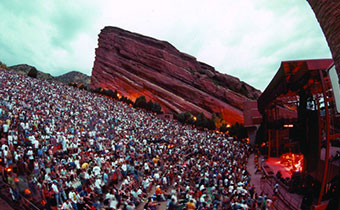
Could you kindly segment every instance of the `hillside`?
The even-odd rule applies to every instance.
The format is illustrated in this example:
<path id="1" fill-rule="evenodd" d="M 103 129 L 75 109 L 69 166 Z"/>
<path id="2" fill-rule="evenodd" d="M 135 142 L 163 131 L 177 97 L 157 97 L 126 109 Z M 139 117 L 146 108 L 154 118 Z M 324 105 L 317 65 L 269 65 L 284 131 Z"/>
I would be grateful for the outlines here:
<path id="1" fill-rule="evenodd" d="M 20 65 L 9 66 L 9 70 L 11 70 L 18 73 L 27 75 L 30 70 L 35 69 L 38 71 L 38 76 L 36 77 L 42 79 L 47 80 L 54 80 L 54 78 L 51 74 L 42 72 L 38 70 L 33 66 L 32 66 L 25 64 L 18 64 Z"/>
<path id="2" fill-rule="evenodd" d="M 68 83 L 75 82 L 81 84 L 83 84 L 88 87 L 89 87 L 90 83 L 90 77 L 87 75 L 77 71 L 72 71 L 59 76 L 55 76 L 55 77 L 48 73 L 45 73 L 41 71 L 37 70 L 38 72 L 37 78 L 46 80 L 51 81 L 51 80 L 61 82 L 65 84 L 70 84 Z M 8 67 L 9 71 L 13 71 L 18 73 L 27 75 L 28 72 L 32 69 L 37 69 L 33 66 L 32 66 L 25 64 L 18 64 L 20 65 L 16 65 Z"/>
<path id="3" fill-rule="evenodd" d="M 89 87 L 90 83 L 90 76 L 87 75 L 77 71 L 72 71 L 70 72 L 69 72 L 59 76 L 56 76 L 54 79 L 57 81 L 62 82 L 66 84 L 68 84 L 72 82 L 79 83 L 79 84 L 83 84 L 88 87 Z"/>

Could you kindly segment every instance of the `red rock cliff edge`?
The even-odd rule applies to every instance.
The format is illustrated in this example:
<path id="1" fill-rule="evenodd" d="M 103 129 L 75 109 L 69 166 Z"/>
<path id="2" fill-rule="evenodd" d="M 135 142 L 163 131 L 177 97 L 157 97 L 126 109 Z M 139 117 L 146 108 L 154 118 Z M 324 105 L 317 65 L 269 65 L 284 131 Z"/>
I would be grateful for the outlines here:
<path id="1" fill-rule="evenodd" d="M 340 74 L 340 18 L 340 0 L 307 0 L 312 8 L 321 27 L 324 33 L 334 60 L 338 74 L 339 76 Z"/>
<path id="2" fill-rule="evenodd" d="M 189 111 L 194 114 L 202 112 L 209 118 L 213 112 L 220 112 L 228 123 L 243 122 L 243 102 L 246 100 L 256 100 L 259 96 L 262 93 L 235 77 L 217 72 L 213 67 L 198 61 L 193 57 L 179 51 L 169 43 L 164 41 L 160 41 L 155 39 L 114 27 L 105 27 L 99 35 L 98 47 L 96 50 L 96 56 L 91 78 L 91 87 L 96 88 L 100 87 L 115 90 L 134 101 L 138 97 L 143 95 L 147 98 L 160 103 L 164 112 L 176 112 Z"/>

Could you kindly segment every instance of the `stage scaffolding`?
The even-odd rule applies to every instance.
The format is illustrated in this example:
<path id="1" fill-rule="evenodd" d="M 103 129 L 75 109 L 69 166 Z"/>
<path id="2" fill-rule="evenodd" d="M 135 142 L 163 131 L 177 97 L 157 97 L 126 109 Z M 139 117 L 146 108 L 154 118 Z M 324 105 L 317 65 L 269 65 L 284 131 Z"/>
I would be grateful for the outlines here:
<path id="1" fill-rule="evenodd" d="M 258 110 L 262 114 L 265 131 L 266 143 L 268 157 L 278 157 L 287 152 L 300 153 L 304 154 L 303 173 L 308 173 L 321 182 L 321 189 L 317 204 L 320 204 L 323 194 L 327 191 L 326 185 L 338 172 L 339 166 L 333 164 L 330 152 L 331 141 L 340 138 L 340 119 L 337 110 L 330 77 L 329 72 L 334 66 L 332 59 L 317 59 L 314 60 L 283 61 L 278 71 L 272 80 L 258 100 Z M 325 156 L 321 158 L 322 150 L 325 150 Z"/>

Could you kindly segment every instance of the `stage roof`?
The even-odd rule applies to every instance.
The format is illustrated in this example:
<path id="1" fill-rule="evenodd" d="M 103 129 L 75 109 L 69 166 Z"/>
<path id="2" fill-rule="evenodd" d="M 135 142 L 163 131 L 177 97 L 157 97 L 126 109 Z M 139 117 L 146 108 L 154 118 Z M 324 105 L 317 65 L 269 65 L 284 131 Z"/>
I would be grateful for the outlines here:
<path id="1" fill-rule="evenodd" d="M 286 61 L 282 61 L 281 65 L 276 74 L 265 90 L 261 95 L 258 100 L 258 110 L 262 113 L 264 112 L 265 108 L 277 98 L 283 95 L 287 97 L 297 95 L 296 91 L 302 88 L 307 84 L 313 84 L 315 87 L 315 81 L 319 79 L 319 70 L 325 70 L 329 68 L 334 63 L 332 59 L 314 59 L 312 60 L 306 60 Z"/>

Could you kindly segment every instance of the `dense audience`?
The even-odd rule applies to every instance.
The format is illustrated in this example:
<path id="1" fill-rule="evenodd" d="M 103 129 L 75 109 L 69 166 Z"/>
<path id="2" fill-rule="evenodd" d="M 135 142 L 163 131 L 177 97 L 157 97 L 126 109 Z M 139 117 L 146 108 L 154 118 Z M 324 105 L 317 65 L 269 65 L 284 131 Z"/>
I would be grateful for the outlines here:
<path id="1" fill-rule="evenodd" d="M 21 194 L 35 201 L 38 197 L 47 209 L 137 209 L 157 209 L 160 202 L 167 202 L 167 209 L 266 209 L 267 199 L 254 193 L 254 188 L 249 185 L 250 177 L 246 169 L 249 152 L 249 145 L 223 134 L 198 130 L 171 120 L 162 120 L 154 114 L 139 110 L 108 98 L 57 83 L 44 81 L 9 72 L 0 69 L 0 135 L 2 145 L 0 149 L 1 165 L 1 173 L 3 180 L 9 184 L 12 200 L 20 200 Z"/>

